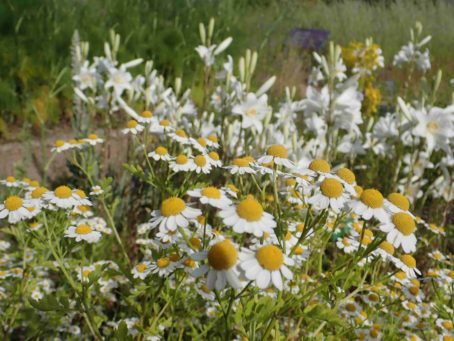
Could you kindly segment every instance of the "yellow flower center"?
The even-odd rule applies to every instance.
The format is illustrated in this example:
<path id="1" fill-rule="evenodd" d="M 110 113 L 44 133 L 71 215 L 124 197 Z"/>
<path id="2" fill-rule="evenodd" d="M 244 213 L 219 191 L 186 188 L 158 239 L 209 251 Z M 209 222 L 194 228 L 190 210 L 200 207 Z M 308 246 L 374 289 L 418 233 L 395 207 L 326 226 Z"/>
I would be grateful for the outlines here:
<path id="1" fill-rule="evenodd" d="M 341 196 L 343 192 L 343 185 L 338 180 L 330 178 L 326 178 L 328 179 L 323 180 L 320 186 L 321 191 L 323 195 L 329 198 L 337 198 Z"/>
<path id="2" fill-rule="evenodd" d="M 170 261 L 174 262 L 178 262 L 176 261 L 180 260 L 181 257 L 176 253 L 171 253 L 169 256 Z"/>
<path id="3" fill-rule="evenodd" d="M 410 205 L 409 201 L 406 197 L 399 193 L 392 193 L 388 195 L 388 200 L 397 207 L 405 211 L 408 211 L 410 207 Z"/>
<path id="4" fill-rule="evenodd" d="M 371 208 L 379 208 L 383 206 L 384 199 L 382 195 L 378 190 L 372 189 L 366 189 L 361 193 L 360 200 L 367 206 Z"/>
<path id="5" fill-rule="evenodd" d="M 202 155 L 198 155 L 194 158 L 194 162 L 197 166 L 202 167 L 204 167 L 205 166 L 207 162 L 205 157 Z"/>
<path id="6" fill-rule="evenodd" d="M 314 171 L 326 173 L 330 172 L 331 168 L 328 162 L 324 160 L 318 159 L 317 160 L 313 160 L 309 165 L 309 169 L 313 170 Z"/>
<path id="7" fill-rule="evenodd" d="M 290 178 L 286 180 L 286 185 L 289 187 L 291 187 L 295 185 L 296 184 L 296 180 L 292 178 Z"/>
<path id="8" fill-rule="evenodd" d="M 402 271 L 400 271 L 395 274 L 395 275 L 397 279 L 402 280 L 406 279 L 407 277 L 406 273 Z"/>
<path id="9" fill-rule="evenodd" d="M 165 127 L 170 126 L 170 121 L 166 119 L 162 119 L 164 120 L 161 120 L 159 124 L 160 124 L 160 125 Z"/>
<path id="10" fill-rule="evenodd" d="M 237 158 L 233 160 L 233 165 L 240 167 L 249 167 L 249 166 L 250 161 L 244 158 Z"/>
<path id="11" fill-rule="evenodd" d="M 86 205 L 81 205 L 77 206 L 77 209 L 82 212 L 86 212 L 89 211 L 90 207 Z"/>
<path id="12" fill-rule="evenodd" d="M 39 187 L 39 182 L 36 180 L 31 180 L 29 184 L 31 187 L 35 188 Z"/>
<path id="13" fill-rule="evenodd" d="M 263 208 L 261 204 L 256 200 L 254 198 L 252 195 L 248 195 L 247 198 L 239 203 L 236 210 L 238 215 L 249 222 L 259 221 L 262 218 L 263 214 Z"/>
<path id="14" fill-rule="evenodd" d="M 202 244 L 201 240 L 200 239 L 196 237 L 191 237 L 189 241 L 191 248 L 196 249 L 194 250 L 199 250 L 201 248 Z"/>
<path id="15" fill-rule="evenodd" d="M 246 110 L 246 116 L 251 117 L 253 118 L 257 116 L 257 111 L 255 107 L 251 107 Z"/>
<path id="16" fill-rule="evenodd" d="M 415 230 L 416 226 L 416 224 L 414 220 L 409 214 L 401 212 L 397 213 L 392 216 L 392 221 L 396 228 L 405 236 L 411 235 Z"/>
<path id="17" fill-rule="evenodd" d="M 297 246 L 294 250 L 294 254 L 297 255 L 302 255 L 304 251 L 304 248 L 300 246 Z"/>
<path id="18" fill-rule="evenodd" d="M 356 309 L 356 305 L 352 303 L 348 303 L 345 305 L 345 309 L 350 312 L 354 312 L 358 309 Z"/>
<path id="19" fill-rule="evenodd" d="M 85 235 L 91 233 L 93 231 L 91 227 L 86 224 L 81 224 L 77 226 L 75 230 L 76 234 L 83 235 Z"/>
<path id="20" fill-rule="evenodd" d="M 136 270 L 140 273 L 142 273 L 146 271 L 147 267 L 148 266 L 144 263 L 141 263 L 136 266 Z"/>
<path id="21" fill-rule="evenodd" d="M 210 186 L 203 189 L 201 192 L 203 196 L 213 199 L 220 199 L 221 197 L 221 193 L 217 188 L 213 187 Z"/>
<path id="22" fill-rule="evenodd" d="M 391 255 L 393 255 L 395 251 L 395 250 L 394 246 L 390 243 L 386 241 L 384 241 L 380 243 L 379 248 L 383 250 L 387 253 Z"/>
<path id="23" fill-rule="evenodd" d="M 343 245 L 346 246 L 350 246 L 350 242 L 348 238 L 343 238 L 342 241 Z"/>
<path id="24" fill-rule="evenodd" d="M 95 134 L 89 134 L 88 137 L 88 139 L 93 140 L 95 140 L 99 137 Z"/>
<path id="25" fill-rule="evenodd" d="M 196 264 L 196 262 L 190 258 L 188 258 L 183 262 L 186 267 L 195 268 Z"/>
<path id="26" fill-rule="evenodd" d="M 155 153 L 161 156 L 167 155 L 168 151 L 167 148 L 166 148 L 162 146 L 158 146 L 155 150 Z"/>
<path id="27" fill-rule="evenodd" d="M 299 232 L 303 232 L 304 230 L 305 224 L 303 223 L 301 223 L 296 226 L 296 230 Z"/>
<path id="28" fill-rule="evenodd" d="M 287 241 L 291 240 L 293 236 L 291 232 L 288 231 L 285 236 L 284 239 L 286 241 Z"/>
<path id="29" fill-rule="evenodd" d="M 81 199 L 85 199 L 87 197 L 85 192 L 83 190 L 77 189 L 76 188 L 75 192 Z"/>
<path id="30" fill-rule="evenodd" d="M 134 120 L 129 120 L 127 123 L 127 128 L 132 129 L 137 127 L 138 126 L 138 122 Z"/>
<path id="31" fill-rule="evenodd" d="M 198 137 L 196 141 L 203 147 L 205 148 L 207 146 L 207 142 L 206 141 L 203 137 Z"/>
<path id="32" fill-rule="evenodd" d="M 214 143 L 218 143 L 218 139 L 216 135 L 215 134 L 211 134 L 206 138 L 209 140 Z"/>
<path id="33" fill-rule="evenodd" d="M 64 199 L 70 198 L 72 196 L 72 192 L 70 188 L 66 186 L 58 186 L 54 191 L 54 193 L 57 198 Z"/>
<path id="34" fill-rule="evenodd" d="M 205 216 L 201 215 L 196 218 L 198 223 L 202 225 L 205 225 L 206 220 Z"/>
<path id="35" fill-rule="evenodd" d="M 238 256 L 238 253 L 234 246 L 230 240 L 226 239 L 213 245 L 210 249 L 208 253 L 208 261 L 211 267 L 217 270 L 228 270 L 236 264 Z"/>
<path id="36" fill-rule="evenodd" d="M 85 278 L 89 277 L 89 275 L 92 271 L 88 269 L 86 269 L 82 271 L 82 276 Z"/>
<path id="37" fill-rule="evenodd" d="M 373 302 L 377 302 L 379 301 L 379 297 L 378 295 L 374 293 L 370 293 L 368 296 L 368 299 Z"/>
<path id="38" fill-rule="evenodd" d="M 273 245 L 267 245 L 260 248 L 256 251 L 256 257 L 260 265 L 265 269 L 271 271 L 275 271 L 280 269 L 284 262 L 284 257 L 282 251 L 277 247 Z"/>
<path id="39" fill-rule="evenodd" d="M 186 207 L 185 202 L 181 199 L 177 197 L 172 197 L 163 201 L 161 205 L 160 210 L 161 214 L 166 217 L 175 216 L 181 213 Z"/>
<path id="40" fill-rule="evenodd" d="M 400 259 L 404 264 L 410 268 L 415 268 L 416 266 L 416 260 L 410 255 L 402 255 L 400 258 Z"/>
<path id="41" fill-rule="evenodd" d="M 202 284 L 200 288 L 204 293 L 208 294 L 212 292 L 211 291 L 207 286 L 203 284 L 203 286 Z"/>
<path id="42" fill-rule="evenodd" d="M 54 146 L 57 148 L 64 146 L 65 142 L 64 140 L 57 140 L 56 142 L 55 140 Z"/>
<path id="43" fill-rule="evenodd" d="M 267 150 L 267 155 L 270 155 L 274 157 L 284 158 L 288 158 L 288 151 L 283 145 L 279 145 L 275 144 L 277 145 L 271 145 Z"/>
<path id="44" fill-rule="evenodd" d="M 11 176 L 8 176 L 6 179 L 7 182 L 10 183 L 14 183 L 16 181 L 15 177 Z"/>
<path id="45" fill-rule="evenodd" d="M 413 310 L 417 308 L 417 305 L 415 303 L 411 302 L 407 302 L 408 309 L 409 307 L 412 311 Z"/>
<path id="46" fill-rule="evenodd" d="M 37 188 L 31 192 L 31 197 L 34 199 L 38 199 L 42 197 L 42 195 L 48 191 L 48 189 L 44 187 L 39 187 Z"/>
<path id="47" fill-rule="evenodd" d="M 438 123 L 434 121 L 429 121 L 431 122 L 428 122 L 426 126 L 428 131 L 432 133 L 436 133 L 439 129 L 440 128 Z"/>
<path id="48" fill-rule="evenodd" d="M 176 161 L 175 159 L 176 164 L 181 165 L 187 164 L 188 160 L 187 156 L 186 156 L 182 154 L 181 154 L 177 156 Z"/>
<path id="49" fill-rule="evenodd" d="M 216 152 L 213 151 L 208 154 L 210 158 L 216 161 L 219 161 L 220 159 L 219 154 Z"/>
<path id="50" fill-rule="evenodd" d="M 453 329 L 453 323 L 449 321 L 444 321 L 441 323 L 445 329 L 449 330 Z"/>
<path id="51" fill-rule="evenodd" d="M 228 189 L 236 193 L 240 192 L 239 191 L 239 190 L 236 186 L 232 184 L 228 184 L 227 187 Z"/>
<path id="52" fill-rule="evenodd" d="M 361 186 L 355 185 L 357 186 L 354 186 L 355 191 L 358 197 L 360 197 L 363 192 L 363 188 Z"/>
<path id="53" fill-rule="evenodd" d="M 165 258 L 159 258 L 156 263 L 159 268 L 164 268 L 168 267 L 170 263 L 170 260 L 171 259 L 163 257 Z"/>
<path id="54" fill-rule="evenodd" d="M 409 291 L 413 296 L 417 296 L 419 293 L 419 288 L 417 287 L 411 287 L 410 286 Z"/>
<path id="55" fill-rule="evenodd" d="M 154 114 L 150 111 L 143 111 L 141 114 L 142 117 L 145 118 L 151 118 L 153 115 Z"/>
<path id="56" fill-rule="evenodd" d="M 342 179 L 349 184 L 353 184 L 355 181 L 356 180 L 355 175 L 352 171 L 347 168 L 340 168 L 336 171 L 336 175 L 340 177 Z"/>
<path id="57" fill-rule="evenodd" d="M 5 207 L 8 211 L 15 211 L 22 207 L 23 203 L 23 201 L 20 197 L 16 196 L 11 196 L 7 198 L 4 203 Z"/>
<path id="58" fill-rule="evenodd" d="M 180 137 L 183 138 L 187 138 L 187 135 L 184 130 L 179 129 L 175 131 L 175 134 Z"/>

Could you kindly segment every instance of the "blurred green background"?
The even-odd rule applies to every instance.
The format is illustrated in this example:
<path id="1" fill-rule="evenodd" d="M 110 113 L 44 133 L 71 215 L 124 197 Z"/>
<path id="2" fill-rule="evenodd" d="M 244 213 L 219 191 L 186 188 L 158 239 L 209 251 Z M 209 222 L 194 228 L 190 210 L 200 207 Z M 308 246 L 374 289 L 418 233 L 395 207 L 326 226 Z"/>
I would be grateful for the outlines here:
<path id="1" fill-rule="evenodd" d="M 78 29 L 82 40 L 89 41 L 91 56 L 103 53 L 102 46 L 112 28 L 122 36 L 122 45 L 119 58 L 124 61 L 138 57 L 153 59 L 158 69 L 166 75 L 179 75 L 189 85 L 197 57 L 193 48 L 199 44 L 198 22 L 207 22 L 211 16 L 216 18 L 216 41 L 232 35 L 234 42 L 227 52 L 235 57 L 243 53 L 246 48 L 259 50 L 258 81 L 274 73 L 279 77 L 275 91 L 281 91 L 288 82 L 292 85 L 302 83 L 304 73 L 301 58 L 292 58 L 284 50 L 283 43 L 289 30 L 296 27 L 324 29 L 330 31 L 330 39 L 344 45 L 354 40 L 363 40 L 370 36 L 383 47 L 386 63 L 390 64 L 393 56 L 409 38 L 409 29 L 417 20 L 423 24 L 425 33 L 433 36 L 430 46 L 434 73 L 439 66 L 443 68 L 446 80 L 454 77 L 454 2 L 446 0 L 400 0 L 392 1 L 384 0 L 370 1 L 348 0 L 344 1 L 260 0 L 3 0 L 0 5 L 0 136 L 7 137 L 10 126 L 19 127 L 26 122 L 35 127 L 41 125 L 52 126 L 71 117 L 71 85 L 70 54 L 69 48 L 74 30 Z"/>

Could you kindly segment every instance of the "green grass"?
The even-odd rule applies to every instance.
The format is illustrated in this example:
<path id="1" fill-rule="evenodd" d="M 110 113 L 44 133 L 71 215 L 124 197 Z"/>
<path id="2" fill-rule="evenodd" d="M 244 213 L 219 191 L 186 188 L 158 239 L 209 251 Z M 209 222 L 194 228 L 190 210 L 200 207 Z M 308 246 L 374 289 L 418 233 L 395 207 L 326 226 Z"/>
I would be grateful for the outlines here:
<path id="1" fill-rule="evenodd" d="M 375 6 L 362 1 L 326 2 L 322 1 L 274 0 L 107 0 L 103 1 L 81 0 L 8 0 L 0 4 L 0 133 L 10 124 L 22 125 L 25 121 L 37 126 L 44 122 L 51 126 L 71 114 L 70 60 L 69 47 L 74 30 L 78 29 L 83 40 L 90 41 L 91 55 L 102 54 L 102 42 L 107 39 L 109 29 L 114 28 L 123 38 L 120 60 L 128 60 L 139 56 L 154 60 L 158 68 L 167 75 L 180 75 L 189 84 L 197 57 L 193 49 L 199 42 L 197 26 L 200 21 L 207 22 L 212 15 L 217 18 L 217 39 L 234 36 L 234 43 L 228 52 L 236 57 L 249 47 L 260 51 L 261 61 L 258 71 L 259 80 L 272 73 L 281 74 L 287 61 L 282 46 L 287 32 L 294 27 L 318 28 L 330 31 L 332 40 L 342 44 L 372 36 L 383 48 L 386 61 L 391 62 L 392 56 L 409 37 L 409 29 L 418 19 L 424 26 L 425 32 L 434 36 L 430 46 L 433 57 L 433 66 L 445 68 L 447 78 L 454 77 L 454 20 L 454 6 L 442 1 L 378 1 Z"/>

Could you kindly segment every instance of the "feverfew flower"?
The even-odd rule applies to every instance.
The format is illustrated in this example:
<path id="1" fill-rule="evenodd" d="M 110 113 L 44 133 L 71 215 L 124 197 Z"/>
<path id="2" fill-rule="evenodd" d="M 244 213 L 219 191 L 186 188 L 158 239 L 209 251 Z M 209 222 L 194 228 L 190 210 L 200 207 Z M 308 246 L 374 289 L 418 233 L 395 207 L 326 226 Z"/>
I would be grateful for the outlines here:
<path id="1" fill-rule="evenodd" d="M 173 231 L 177 230 L 178 227 L 186 228 L 189 224 L 189 221 L 194 219 L 201 214 L 201 210 L 188 207 L 183 200 L 177 197 L 171 197 L 164 200 L 161 204 L 160 210 L 156 210 L 152 212 L 152 218 L 150 221 L 150 225 L 153 227 L 159 226 L 160 231 L 164 232 L 168 230 Z"/>
<path id="2" fill-rule="evenodd" d="M 70 226 L 65 232 L 65 237 L 71 238 L 75 238 L 76 242 L 85 241 L 89 243 L 94 243 L 98 242 L 101 237 L 101 233 L 93 229 L 89 225 L 85 224 L 80 224 L 76 226 Z"/>
<path id="3" fill-rule="evenodd" d="M 18 196 L 9 196 L 4 200 L 3 204 L 0 204 L 0 219 L 4 219 L 4 218 L 8 217 L 8 222 L 12 224 L 16 223 L 23 220 L 30 218 L 33 216 L 29 209 L 30 206 L 27 200 L 23 199 Z"/>

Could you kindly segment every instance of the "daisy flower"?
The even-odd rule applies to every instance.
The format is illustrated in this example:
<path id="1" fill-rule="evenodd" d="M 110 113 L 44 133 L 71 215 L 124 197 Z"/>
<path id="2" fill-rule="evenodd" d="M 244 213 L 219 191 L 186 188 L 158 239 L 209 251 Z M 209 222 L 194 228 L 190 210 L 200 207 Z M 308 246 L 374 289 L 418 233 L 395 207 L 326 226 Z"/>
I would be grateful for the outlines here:
<path id="1" fill-rule="evenodd" d="M 220 290 L 224 289 L 227 283 L 235 289 L 241 288 L 241 283 L 238 277 L 236 267 L 238 260 L 238 252 L 234 244 L 228 239 L 224 239 L 224 240 L 213 243 L 208 250 L 192 254 L 190 257 L 196 261 L 208 260 L 208 264 L 203 265 L 193 271 L 192 275 L 197 278 L 202 276 L 208 273 L 207 278 L 206 286 L 211 290 L 215 289 Z"/>
<path id="2" fill-rule="evenodd" d="M 166 119 L 162 119 L 157 123 L 150 125 L 149 131 L 152 133 L 160 134 L 172 132 L 174 130 L 172 126 L 170 121 Z"/>
<path id="3" fill-rule="evenodd" d="M 384 199 L 382 195 L 378 190 L 372 189 L 363 190 L 358 200 L 354 201 L 351 205 L 352 211 L 366 220 L 370 220 L 373 216 L 377 219 L 382 222 L 387 222 L 389 219 L 389 214 L 385 211 L 384 206 Z"/>
<path id="4" fill-rule="evenodd" d="M 207 136 L 206 141 L 207 146 L 212 147 L 210 148 L 218 149 L 220 147 L 217 135 L 215 134 L 211 134 Z"/>
<path id="5" fill-rule="evenodd" d="M 155 122 L 157 120 L 153 117 L 153 113 L 151 111 L 145 110 L 147 111 L 143 111 L 139 116 L 138 114 L 137 118 L 136 118 L 139 123 L 144 124 L 151 124 Z"/>
<path id="6" fill-rule="evenodd" d="M 343 251 L 348 254 L 353 252 L 357 250 L 359 245 L 358 241 L 351 239 L 347 237 L 342 237 L 344 238 L 339 238 L 336 242 L 336 246 Z"/>
<path id="7" fill-rule="evenodd" d="M 188 207 L 183 200 L 177 197 L 171 197 L 164 200 L 161 204 L 160 210 L 156 210 L 152 212 L 152 218 L 150 221 L 152 227 L 159 226 L 160 231 L 164 232 L 168 230 L 174 231 L 179 227 L 185 228 L 189 225 L 189 221 L 194 219 L 201 214 L 201 210 Z"/>
<path id="8" fill-rule="evenodd" d="M 71 145 L 66 142 L 65 141 L 60 139 L 55 141 L 53 147 L 51 148 L 51 152 L 55 152 L 60 153 L 67 150 L 71 148 Z"/>
<path id="9" fill-rule="evenodd" d="M 417 274 L 420 275 L 421 273 L 416 267 L 416 260 L 411 255 L 405 254 L 400 257 L 395 264 L 398 268 L 402 270 L 407 276 L 409 278 L 415 278 Z"/>
<path id="10" fill-rule="evenodd" d="M 94 196 L 103 194 L 104 192 L 100 186 L 98 185 L 96 185 L 92 187 L 90 192 L 89 194 Z"/>
<path id="11" fill-rule="evenodd" d="M 95 266 L 91 265 L 91 266 L 78 267 L 76 270 L 77 277 L 79 281 L 84 282 L 89 282 L 89 275 L 95 270 Z"/>
<path id="12" fill-rule="evenodd" d="M 75 197 L 78 201 L 78 205 L 88 206 L 92 206 L 92 204 L 90 200 L 88 198 L 86 194 L 83 190 L 79 189 L 75 189 L 73 192 Z"/>
<path id="13" fill-rule="evenodd" d="M 169 167 L 175 172 L 186 172 L 191 171 L 195 169 L 195 165 L 193 159 L 183 154 L 181 154 L 176 157 L 174 161 L 169 162 Z"/>
<path id="14" fill-rule="evenodd" d="M 433 259 L 440 262 L 445 260 L 448 258 L 445 255 L 438 250 L 435 250 L 435 251 L 428 253 L 428 256 Z"/>
<path id="15" fill-rule="evenodd" d="M 265 232 L 271 233 L 276 226 L 276 223 L 272 215 L 264 211 L 262 206 L 252 195 L 248 195 L 246 199 L 243 200 L 235 206 L 231 206 L 222 210 L 219 214 L 227 226 L 232 226 L 235 233 L 243 233 L 245 232 L 254 234 L 257 237 L 262 237 Z"/>
<path id="16" fill-rule="evenodd" d="M 222 167 L 222 162 L 218 153 L 214 151 L 212 151 L 205 155 L 207 159 L 208 163 L 214 167 Z"/>
<path id="17" fill-rule="evenodd" d="M 223 168 L 225 168 L 229 170 L 231 174 L 238 174 L 242 175 L 247 173 L 251 174 L 255 174 L 256 172 L 251 166 L 255 165 L 254 164 L 254 160 L 252 157 L 246 156 L 247 157 L 237 158 L 232 161 L 232 165 L 230 165 Z"/>
<path id="18" fill-rule="evenodd" d="M 356 183 L 356 179 L 355 175 L 350 169 L 346 168 L 339 168 L 336 170 L 336 174 L 338 177 L 349 185 L 354 186 Z"/>
<path id="19" fill-rule="evenodd" d="M 378 246 L 378 248 L 373 251 L 373 254 L 380 256 L 383 260 L 389 260 L 393 262 L 393 264 L 397 260 L 394 256 L 395 250 L 394 245 L 386 241 L 382 241 Z"/>
<path id="20" fill-rule="evenodd" d="M 49 191 L 43 194 L 43 198 L 50 203 L 55 205 L 60 208 L 66 209 L 71 208 L 80 204 L 80 197 L 75 193 L 68 187 L 63 185 L 58 187 L 53 191 Z"/>
<path id="21" fill-rule="evenodd" d="M 84 139 L 85 142 L 93 146 L 103 143 L 103 139 L 99 138 L 96 134 L 89 134 L 87 138 Z"/>
<path id="22" fill-rule="evenodd" d="M 319 187 L 320 192 L 308 199 L 308 203 L 315 206 L 319 210 L 328 208 L 329 206 L 335 213 L 339 213 L 340 211 L 345 205 L 348 200 L 348 195 L 344 188 L 343 184 L 338 180 L 334 178 L 326 178 L 320 182 Z"/>
<path id="23" fill-rule="evenodd" d="M 184 130 L 180 129 L 178 129 L 173 132 L 169 133 L 169 137 L 173 140 L 183 145 L 191 144 L 190 143 L 190 139 Z"/>
<path id="24" fill-rule="evenodd" d="M 85 224 L 80 224 L 76 226 L 69 226 L 67 230 L 65 232 L 65 237 L 72 238 L 73 238 L 78 242 L 82 241 L 83 240 L 89 243 L 94 243 L 98 242 L 101 237 L 101 233 L 93 229 L 89 225 Z"/>
<path id="25" fill-rule="evenodd" d="M 149 153 L 148 156 L 153 158 L 156 161 L 162 160 L 165 161 L 170 161 L 171 157 L 168 152 L 167 148 L 166 148 L 162 146 L 158 146 L 154 151 Z"/>
<path id="26" fill-rule="evenodd" d="M 122 129 L 122 133 L 125 134 L 131 134 L 136 135 L 139 133 L 143 131 L 144 127 L 134 120 L 129 120 L 126 125 L 126 128 Z"/>
<path id="27" fill-rule="evenodd" d="M 202 189 L 196 189 L 187 192 L 189 196 L 200 198 L 199 199 L 202 204 L 208 204 L 214 207 L 222 209 L 228 207 L 232 202 L 226 195 L 224 191 L 216 188 L 216 187 L 209 186 Z"/>
<path id="28" fill-rule="evenodd" d="M 19 222 L 19 221 L 31 218 L 33 215 L 29 209 L 30 205 L 28 201 L 18 196 L 9 196 L 4 200 L 3 204 L 0 204 L 0 219 L 4 219 L 4 218 L 8 217 L 8 222 L 12 224 Z"/>
<path id="29" fill-rule="evenodd" d="M 283 290 L 283 284 L 282 275 L 288 280 L 292 279 L 293 275 L 287 265 L 291 266 L 294 265 L 294 261 L 285 255 L 280 248 L 271 244 L 259 247 L 255 252 L 246 249 L 243 253 L 243 257 L 240 267 L 244 272 L 245 277 L 249 280 L 255 281 L 256 286 L 262 289 L 269 287 L 271 283 L 279 290 Z"/>
<path id="30" fill-rule="evenodd" d="M 157 259 L 155 263 L 151 264 L 150 269 L 151 273 L 157 274 L 158 276 L 163 277 L 168 277 L 175 269 L 177 265 L 177 264 L 171 261 L 170 258 L 166 257 L 162 257 L 162 258 Z"/>
<path id="31" fill-rule="evenodd" d="M 8 176 L 6 179 L 0 180 L 0 183 L 6 186 L 7 187 L 20 187 L 20 182 L 17 181 L 15 177 L 12 176 Z"/>
<path id="32" fill-rule="evenodd" d="M 331 171 L 331 167 L 329 163 L 326 161 L 322 159 L 316 159 L 311 161 L 308 167 L 308 169 L 312 171 L 312 172 L 321 173 L 328 173 Z"/>
<path id="33" fill-rule="evenodd" d="M 275 144 L 277 145 L 272 145 L 267 149 L 266 154 L 258 159 L 258 163 L 262 164 L 266 164 L 272 162 L 276 163 L 275 164 L 284 166 L 288 168 L 292 168 L 294 167 L 294 163 L 288 159 L 288 150 L 282 145 L 281 145 Z"/>
<path id="34" fill-rule="evenodd" d="M 408 212 L 410 208 L 410 203 L 408 199 L 406 197 L 399 193 L 393 192 L 395 193 L 390 193 L 387 198 L 386 205 L 387 210 L 392 213 L 404 212 Z"/>
<path id="35" fill-rule="evenodd" d="M 414 234 L 416 228 L 416 224 L 414 219 L 407 213 L 400 212 L 392 215 L 390 221 L 380 224 L 379 227 L 383 232 L 387 233 L 387 241 L 393 244 L 394 248 L 401 246 L 405 253 L 416 252 L 416 242 L 417 240 Z"/>
<path id="36" fill-rule="evenodd" d="M 211 165 L 208 161 L 206 156 L 202 155 L 198 155 L 196 156 L 195 156 L 193 161 L 194 163 L 194 171 L 198 174 L 200 173 L 209 174 L 211 170 Z"/>
<path id="37" fill-rule="evenodd" d="M 145 261 L 140 263 L 135 266 L 134 267 L 131 272 L 132 272 L 133 278 L 138 278 L 142 280 L 144 279 L 150 274 L 151 270 L 151 263 L 147 261 Z"/>

